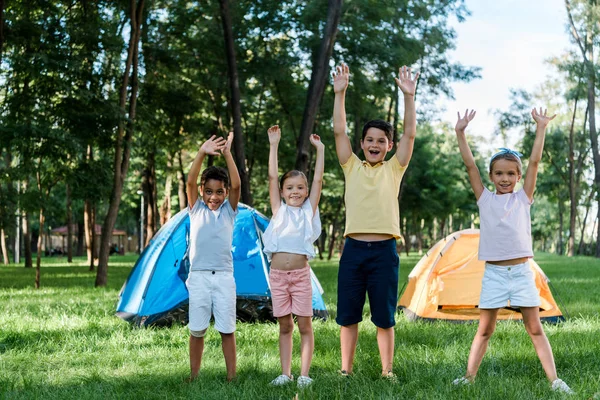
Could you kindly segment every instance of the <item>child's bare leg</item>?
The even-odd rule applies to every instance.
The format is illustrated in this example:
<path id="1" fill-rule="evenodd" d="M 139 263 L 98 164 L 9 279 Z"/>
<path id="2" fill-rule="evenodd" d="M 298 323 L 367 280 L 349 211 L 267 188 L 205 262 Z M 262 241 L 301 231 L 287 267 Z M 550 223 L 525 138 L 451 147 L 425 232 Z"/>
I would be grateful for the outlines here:
<path id="1" fill-rule="evenodd" d="M 347 372 L 348 374 L 352 373 L 353 362 L 355 355 L 358 338 L 358 324 L 351 324 L 353 325 L 341 326 L 340 335 L 341 350 L 342 364 L 342 370 Z"/>
<path id="2" fill-rule="evenodd" d="M 226 334 L 221 332 L 222 344 L 222 348 L 225 360 L 228 381 L 235 379 L 236 375 L 236 345 L 235 332 Z"/>
<path id="3" fill-rule="evenodd" d="M 394 351 L 394 328 L 381 328 L 377 327 L 377 339 L 380 355 L 382 367 L 382 374 L 386 374 L 392 370 L 393 359 Z"/>
<path id="4" fill-rule="evenodd" d="M 534 347 L 549 381 L 552 382 L 557 379 L 556 369 L 551 346 L 544 332 L 539 316 L 539 311 L 538 307 L 521 307 L 521 311 L 525 327 L 533 343 Z"/>
<path id="5" fill-rule="evenodd" d="M 294 322 L 291 314 L 282 317 L 278 317 L 280 331 L 279 340 L 280 360 L 283 374 L 291 378 L 291 363 L 293 340 L 293 334 Z"/>
<path id="6" fill-rule="evenodd" d="M 309 372 L 312 360 L 314 349 L 314 336 L 312 326 L 312 317 L 307 317 L 297 316 L 298 326 L 301 339 L 301 376 L 309 376 Z"/>
<path id="7" fill-rule="evenodd" d="M 189 345 L 190 367 L 191 371 L 189 380 L 192 381 L 196 379 L 198 375 L 201 364 L 204 346 L 204 337 L 196 337 L 190 334 Z"/>
<path id="8" fill-rule="evenodd" d="M 480 309 L 480 317 L 478 329 L 471 346 L 467 367 L 466 378 L 473 380 L 476 376 L 484 355 L 487 349 L 489 340 L 495 329 L 498 309 Z"/>

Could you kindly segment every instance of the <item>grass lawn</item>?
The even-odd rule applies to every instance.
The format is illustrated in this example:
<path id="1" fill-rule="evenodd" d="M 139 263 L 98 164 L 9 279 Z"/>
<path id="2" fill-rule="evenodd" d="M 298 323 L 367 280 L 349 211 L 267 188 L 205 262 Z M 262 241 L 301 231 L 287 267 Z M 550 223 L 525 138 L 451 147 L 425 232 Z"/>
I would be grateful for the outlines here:
<path id="1" fill-rule="evenodd" d="M 134 329 L 114 315 L 118 293 L 135 261 L 135 257 L 111 257 L 108 288 L 93 288 L 95 275 L 89 272 L 81 259 L 68 266 L 65 259 L 44 259 L 40 291 L 33 288 L 35 270 L 13 265 L 0 267 L 0 399 L 124 399 L 133 398 L 156 399 L 186 398 L 203 399 L 292 399 L 297 393 L 299 399 L 555 399 L 564 397 L 551 391 L 529 338 L 520 322 L 500 322 L 481 367 L 476 384 L 469 387 L 453 387 L 450 382 L 463 373 L 476 324 L 427 323 L 410 323 L 400 314 L 397 319 L 394 369 L 401 382 L 394 384 L 379 378 L 380 368 L 374 325 L 370 321 L 367 307 L 361 325 L 353 378 L 340 378 L 337 373 L 340 361 L 339 328 L 335 322 L 337 262 L 315 262 L 313 266 L 325 290 L 324 299 L 332 317 L 326 322 L 314 322 L 315 352 L 311 375 L 315 381 L 312 387 L 299 392 L 294 385 L 282 388 L 270 388 L 267 383 L 280 373 L 278 353 L 278 328 L 276 324 L 237 324 L 238 380 L 232 383 L 225 383 L 225 370 L 218 333 L 209 328 L 200 378 L 192 384 L 182 383 L 188 375 L 188 330 L 183 326 L 155 329 Z M 600 398 L 600 260 L 581 257 L 569 258 L 538 253 L 536 260 L 548 275 L 571 317 L 564 324 L 544 326 L 554 350 L 558 373 L 577 393 L 573 398 L 581 399 Z M 402 255 L 400 287 L 419 257 Z M 299 374 L 299 337 L 296 331 L 292 373 Z"/>

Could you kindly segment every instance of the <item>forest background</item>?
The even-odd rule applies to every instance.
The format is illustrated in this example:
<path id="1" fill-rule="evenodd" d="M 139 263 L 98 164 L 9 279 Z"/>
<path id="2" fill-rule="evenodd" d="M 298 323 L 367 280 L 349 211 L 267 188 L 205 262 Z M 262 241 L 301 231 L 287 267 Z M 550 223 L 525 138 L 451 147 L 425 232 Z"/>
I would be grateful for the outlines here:
<path id="1" fill-rule="evenodd" d="M 453 97 L 451 83 L 478 80 L 480 68 L 453 62 L 449 56 L 457 41 L 451 21 L 469 19 L 469 11 L 462 0 L 360 0 L 298 1 L 254 0 L 162 1 L 156 0 L 104 1 L 0 0 L 0 241 L 3 263 L 18 259 L 26 268 L 37 265 L 36 287 L 41 286 L 41 259 L 53 227 L 68 226 L 64 251 L 69 259 L 87 251 L 90 269 L 96 271 L 95 286 L 106 286 L 113 228 L 123 229 L 129 237 L 144 237 L 144 246 L 168 219 L 186 205 L 185 183 L 187 171 L 200 144 L 210 136 L 235 131 L 234 156 L 242 177 L 242 201 L 268 215 L 267 167 L 268 151 L 267 127 L 276 123 L 281 126 L 280 165 L 282 172 L 296 167 L 310 175 L 314 157 L 307 139 L 312 132 L 320 135 L 326 146 L 326 172 L 320 209 L 324 230 L 317 244 L 321 258 L 330 258 L 339 250 L 344 225 L 343 174 L 335 155 L 331 121 L 333 98 L 329 72 L 342 61 L 350 66 L 352 74 L 347 103 L 349 135 L 358 154 L 361 126 L 373 117 L 387 120 L 394 124 L 396 140 L 402 132 L 402 104 L 393 80 L 401 64 L 422 72 L 417 92 L 418 128 L 415 151 L 400 190 L 402 249 L 422 251 L 452 231 L 478 226 L 477 210 L 457 147 L 452 126 L 439 120 L 439 97 Z M 558 254 L 600 256 L 598 213 L 600 170 L 595 98 L 599 88 L 600 6 L 596 0 L 565 0 L 565 31 L 573 46 L 549 60 L 559 76 L 530 91 L 513 87 L 510 107 L 496 110 L 497 136 L 508 142 L 509 132 L 516 130 L 522 139 L 516 146 L 527 158 L 533 141 L 534 125 L 529 113 L 532 107 L 543 105 L 559 115 L 548 130 L 531 223 L 535 249 Z M 486 176 L 490 149 L 483 137 L 475 135 L 470 138 L 482 176 Z M 208 158 L 208 164 L 223 164 L 220 158 Z M 95 235 L 94 224 L 102 224 L 102 234 Z"/>

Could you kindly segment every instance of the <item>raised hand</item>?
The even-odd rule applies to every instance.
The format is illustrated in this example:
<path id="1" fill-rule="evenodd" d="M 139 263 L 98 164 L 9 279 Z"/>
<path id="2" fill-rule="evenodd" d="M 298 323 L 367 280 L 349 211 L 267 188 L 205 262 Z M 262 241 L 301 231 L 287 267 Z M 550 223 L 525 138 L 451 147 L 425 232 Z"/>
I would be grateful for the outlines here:
<path id="1" fill-rule="evenodd" d="M 457 112 L 458 120 L 455 127 L 455 131 L 459 132 L 463 132 L 466 128 L 471 120 L 475 117 L 476 113 L 475 109 L 470 111 L 472 112 L 469 112 L 468 108 L 462 118 L 461 117 L 459 112 Z"/>
<path id="2" fill-rule="evenodd" d="M 405 95 L 410 95 L 414 96 L 416 89 L 417 81 L 420 74 L 417 72 L 414 77 L 414 80 L 412 77 L 412 73 L 411 68 L 404 66 L 399 69 L 398 78 L 395 78 L 396 84 Z"/>
<path id="3" fill-rule="evenodd" d="M 223 155 L 231 155 L 231 147 L 234 135 L 234 133 L 233 132 L 229 132 L 227 139 L 222 149 L 221 150 Z"/>
<path id="4" fill-rule="evenodd" d="M 281 138 L 281 133 L 280 129 L 278 125 L 273 125 L 267 130 L 270 145 L 274 145 L 278 144 Z"/>
<path id="5" fill-rule="evenodd" d="M 319 136 L 315 134 L 311 134 L 309 138 L 310 142 L 315 148 L 317 150 L 324 149 L 324 145 L 321 141 L 320 137 Z"/>
<path id="6" fill-rule="evenodd" d="M 334 93 L 338 93 L 343 92 L 347 89 L 349 82 L 349 78 L 350 74 L 349 72 L 349 68 L 346 64 L 342 64 L 339 66 L 337 66 L 335 72 L 332 74 L 334 82 Z"/>
<path id="7" fill-rule="evenodd" d="M 206 154 L 216 156 L 220 155 L 219 151 L 222 151 L 226 144 L 226 140 L 221 137 L 217 137 L 216 135 L 212 135 L 208 140 L 203 143 L 200 150 Z"/>
<path id="8" fill-rule="evenodd" d="M 540 106 L 539 111 L 539 113 L 534 107 L 532 110 L 532 116 L 538 125 L 542 126 L 546 126 L 550 121 L 556 117 L 556 113 L 552 116 L 551 117 L 547 115 L 547 109 L 544 109 L 543 115 L 542 113 L 542 109 Z"/>

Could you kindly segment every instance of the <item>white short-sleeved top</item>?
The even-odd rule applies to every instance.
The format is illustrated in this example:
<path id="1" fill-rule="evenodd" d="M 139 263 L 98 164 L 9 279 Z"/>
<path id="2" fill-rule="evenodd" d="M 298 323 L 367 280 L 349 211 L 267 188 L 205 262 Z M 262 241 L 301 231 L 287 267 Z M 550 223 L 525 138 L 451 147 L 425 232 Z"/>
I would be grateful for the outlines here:
<path id="1" fill-rule="evenodd" d="M 270 261 L 273 253 L 281 252 L 306 255 L 309 260 L 315 257 L 314 242 L 319 236 L 321 232 L 321 224 L 318 207 L 313 216 L 313 209 L 309 199 L 306 199 L 301 207 L 297 207 L 289 206 L 282 202 L 280 208 L 272 218 L 263 236 L 264 250 Z"/>
<path id="2" fill-rule="evenodd" d="M 479 260 L 490 261 L 500 261 L 524 257 L 533 257 L 531 233 L 531 223 L 530 208 L 532 203 L 524 191 L 520 190 L 512 193 L 499 195 L 485 188 L 477 203 L 479 207 L 480 217 L 480 227 Z"/>
<path id="3" fill-rule="evenodd" d="M 189 257 L 192 271 L 212 270 L 227 271 L 233 271 L 232 244 L 233 229 L 236 215 L 238 211 L 233 209 L 228 200 L 224 201 L 218 209 L 213 212 L 199 197 L 193 207 L 189 210 L 190 222 L 190 248 Z"/>

